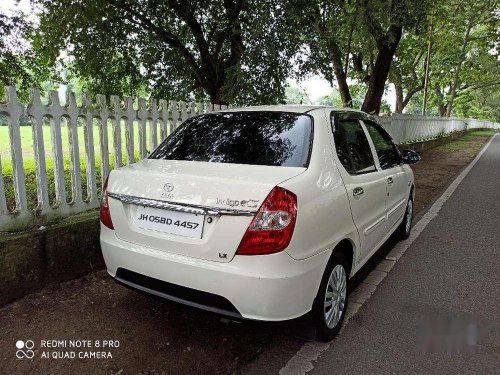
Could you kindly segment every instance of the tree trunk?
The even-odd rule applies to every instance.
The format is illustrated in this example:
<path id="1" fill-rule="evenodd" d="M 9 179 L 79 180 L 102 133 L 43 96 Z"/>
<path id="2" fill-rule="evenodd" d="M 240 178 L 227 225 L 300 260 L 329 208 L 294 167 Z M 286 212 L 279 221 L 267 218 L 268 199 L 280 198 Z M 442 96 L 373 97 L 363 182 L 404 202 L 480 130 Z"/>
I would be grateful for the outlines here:
<path id="1" fill-rule="evenodd" d="M 344 107 L 352 107 L 352 99 L 347 81 L 347 76 L 343 68 L 342 59 L 342 54 L 340 49 L 335 40 L 332 38 L 328 41 L 331 57 L 334 74 L 338 84 L 341 97 Z"/>
<path id="2" fill-rule="evenodd" d="M 472 21 L 469 20 L 466 31 L 463 41 L 460 58 L 455 68 L 454 76 L 452 84 L 450 90 L 450 95 L 448 103 L 446 109 L 446 117 L 450 117 L 452 112 L 453 102 L 456 96 L 457 89 L 459 81 L 461 67 L 463 62 L 465 59 L 465 53 L 469 40 L 472 27 Z"/>
<path id="3" fill-rule="evenodd" d="M 334 72 L 336 77 L 339 88 L 339 90 L 343 104 L 346 107 L 352 107 L 352 99 L 349 88 L 347 83 L 347 79 L 346 75 L 342 69 L 340 69 L 334 68 Z"/>
<path id="4" fill-rule="evenodd" d="M 391 24 L 386 32 L 379 22 L 375 20 L 371 7 L 369 6 L 370 0 L 364 0 L 364 17 L 365 23 L 370 33 L 375 39 L 378 51 L 375 63 L 372 69 L 372 73 L 368 81 L 368 87 L 362 107 L 362 110 L 371 114 L 378 114 L 380 111 L 381 103 L 390 69 L 393 58 L 402 36 L 403 27 L 397 14 L 398 10 L 401 6 L 401 0 L 394 0 L 390 2 L 391 14 Z"/>
<path id="5" fill-rule="evenodd" d="M 427 53 L 424 68 L 425 68 L 424 75 L 424 90 L 422 108 L 422 115 L 425 116 L 426 114 L 428 99 L 428 93 L 430 74 L 430 68 L 432 49 L 433 43 L 434 21 L 435 23 L 434 16 L 434 7 L 431 16 L 431 24 L 429 27 L 429 34 L 427 48 Z"/>
<path id="6" fill-rule="evenodd" d="M 437 99 L 437 103 L 438 111 L 440 117 L 444 117 L 446 114 L 446 108 L 445 108 L 443 100 L 444 100 L 444 96 L 439 87 L 436 84 L 435 91 Z"/>
<path id="7" fill-rule="evenodd" d="M 395 113 L 402 113 L 402 112 L 404 108 L 404 102 L 403 89 L 401 85 L 397 83 L 394 83 L 395 90 L 396 96 L 396 100 Z"/>
<path id="8" fill-rule="evenodd" d="M 347 65 L 344 71 L 344 66 L 342 60 L 342 52 L 334 36 L 328 32 L 327 27 L 324 22 L 321 21 L 321 12 L 317 3 L 314 9 L 318 21 L 314 24 L 317 35 L 326 42 L 327 50 L 332 63 L 333 71 L 336 80 L 338 84 L 342 102 L 345 107 L 352 107 L 352 99 L 347 81 Z M 348 58 L 347 56 L 346 65 L 348 64 Z M 333 81 L 333 76 L 329 75 Z"/>
<path id="9" fill-rule="evenodd" d="M 410 89 L 404 96 L 404 92 L 400 77 L 397 77 L 397 72 L 394 75 L 393 83 L 395 88 L 396 100 L 395 113 L 403 113 L 404 108 L 406 107 L 413 96 L 419 92 L 424 89 L 424 84 L 419 85 Z"/>
<path id="10" fill-rule="evenodd" d="M 385 84 L 388 76 L 392 61 L 394 55 L 402 35 L 402 26 L 394 26 L 392 29 L 392 36 L 393 38 L 390 43 L 379 44 L 377 57 L 368 85 L 368 89 L 362 106 L 362 110 L 371 114 L 378 114 L 380 111 L 381 103 L 385 88 Z"/>
<path id="11" fill-rule="evenodd" d="M 401 113 L 404 107 L 403 103 L 404 101 L 404 97 L 401 74 L 399 68 L 393 64 L 389 72 L 389 79 L 394 85 L 396 97 L 395 113 Z"/>
<path id="12" fill-rule="evenodd" d="M 227 101 L 223 99 L 224 96 L 222 87 L 213 87 L 209 88 L 205 88 L 209 93 L 210 98 L 210 102 L 215 105 L 228 105 Z"/>

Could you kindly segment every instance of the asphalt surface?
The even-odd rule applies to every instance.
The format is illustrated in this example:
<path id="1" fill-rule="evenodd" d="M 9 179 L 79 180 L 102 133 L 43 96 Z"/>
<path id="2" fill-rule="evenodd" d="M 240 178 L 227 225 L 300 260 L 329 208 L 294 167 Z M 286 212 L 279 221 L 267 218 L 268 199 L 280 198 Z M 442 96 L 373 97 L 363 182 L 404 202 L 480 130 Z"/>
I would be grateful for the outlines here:
<path id="1" fill-rule="evenodd" d="M 376 374 L 427 373 L 454 374 L 461 373 L 500 374 L 500 137 L 498 135 L 442 208 L 437 217 L 432 220 L 379 286 L 369 300 L 349 322 L 327 351 L 322 354 L 309 374 L 353 374 L 363 373 Z"/>

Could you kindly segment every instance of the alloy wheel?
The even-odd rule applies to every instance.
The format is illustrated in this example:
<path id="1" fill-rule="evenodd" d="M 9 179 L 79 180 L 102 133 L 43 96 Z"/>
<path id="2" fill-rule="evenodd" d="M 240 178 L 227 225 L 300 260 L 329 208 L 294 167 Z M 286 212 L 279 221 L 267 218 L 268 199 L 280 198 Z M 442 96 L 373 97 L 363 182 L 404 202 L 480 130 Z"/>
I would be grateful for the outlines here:
<path id="1" fill-rule="evenodd" d="M 341 264 L 337 264 L 333 269 L 328 280 L 324 301 L 324 316 L 326 324 L 330 329 L 334 328 L 339 322 L 344 313 L 347 290 L 347 278 L 345 270 Z"/>
<path id="2" fill-rule="evenodd" d="M 405 230 L 407 234 L 409 234 L 411 229 L 413 213 L 413 202 L 411 198 L 408 202 L 407 210 L 406 215 L 406 223 Z"/>

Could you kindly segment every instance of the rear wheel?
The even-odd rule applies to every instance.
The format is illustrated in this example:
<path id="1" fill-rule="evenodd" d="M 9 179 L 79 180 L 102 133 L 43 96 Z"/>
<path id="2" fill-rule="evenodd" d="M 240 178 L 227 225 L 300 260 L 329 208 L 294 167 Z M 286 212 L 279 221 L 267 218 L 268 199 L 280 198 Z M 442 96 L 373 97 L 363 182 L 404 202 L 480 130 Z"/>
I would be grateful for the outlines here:
<path id="1" fill-rule="evenodd" d="M 413 218 L 413 199 L 411 194 L 410 196 L 407 205 L 403 220 L 397 230 L 397 234 L 399 238 L 403 240 L 409 238 L 411 231 L 412 224 Z"/>
<path id="2" fill-rule="evenodd" d="M 336 253 L 331 259 L 323 276 L 313 307 L 313 317 L 315 322 L 317 333 L 317 339 L 321 341 L 327 342 L 333 339 L 339 332 L 344 320 L 347 307 L 348 298 L 347 293 L 347 285 L 349 268 L 349 264 L 342 254 Z"/>

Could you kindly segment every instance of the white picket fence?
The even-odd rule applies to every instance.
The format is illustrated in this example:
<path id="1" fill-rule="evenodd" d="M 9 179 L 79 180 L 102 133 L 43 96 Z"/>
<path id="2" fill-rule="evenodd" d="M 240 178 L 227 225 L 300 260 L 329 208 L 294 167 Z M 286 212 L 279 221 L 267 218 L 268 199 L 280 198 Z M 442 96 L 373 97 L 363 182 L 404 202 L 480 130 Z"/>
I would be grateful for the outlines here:
<path id="1" fill-rule="evenodd" d="M 152 99 L 148 104 L 146 99 L 140 98 L 137 103 L 127 96 L 122 102 L 117 96 L 111 96 L 109 106 L 105 96 L 97 95 L 96 103 L 92 103 L 88 95 L 84 95 L 81 106 L 77 105 L 74 92 L 67 92 L 65 105 L 61 105 L 57 91 L 50 91 L 48 104 L 43 104 L 38 90 L 31 90 L 29 103 L 25 105 L 19 101 L 16 91 L 13 87 L 6 87 L 6 102 L 0 102 L 0 117 L 7 119 L 10 149 L 10 162 L 12 166 L 12 182 L 15 198 L 15 206 L 8 208 L 5 191 L 5 179 L 2 174 L 2 161 L 0 157 L 0 231 L 21 230 L 98 207 L 101 187 L 96 184 L 96 151 L 94 145 L 94 137 L 99 137 L 100 165 L 100 176 L 107 176 L 110 170 L 110 151 L 112 153 L 115 168 L 122 166 L 124 146 L 126 165 L 143 158 L 158 145 L 158 135 L 162 140 L 181 123 L 191 116 L 225 108 L 205 103 L 191 103 Z M 32 129 L 32 152 L 36 168 L 37 206 L 30 208 L 28 204 L 23 155 L 27 150 L 22 150 L 21 133 L 22 125 L 27 119 Z M 50 201 L 43 127 L 47 127 L 44 122 L 50 123 L 51 152 L 47 154 L 52 160 L 53 165 L 55 198 Z M 66 191 L 64 163 L 63 141 L 61 129 L 67 125 L 71 188 L 71 195 Z M 85 158 L 86 183 L 87 193 L 85 198 L 82 193 L 81 167 L 80 162 L 81 156 Z M 134 147 L 134 128 L 138 128 L 138 154 L 136 158 Z M 108 139 L 108 122 L 112 128 L 112 152 Z M 83 139 L 79 139 L 78 126 L 83 127 Z M 81 142 L 85 143 L 83 154 L 79 146 Z M 125 145 L 122 141 L 122 131 L 125 135 Z M 96 126 L 99 134 L 93 134 Z"/>
<path id="2" fill-rule="evenodd" d="M 31 90 L 29 103 L 25 105 L 19 101 L 14 87 L 6 87 L 6 102 L 0 102 L 0 117 L 6 118 L 8 124 L 9 150 L 0 150 L 0 231 L 21 230 L 52 222 L 56 219 L 99 207 L 100 187 L 97 182 L 97 175 L 106 176 L 110 170 L 110 154 L 116 167 L 132 163 L 147 156 L 166 136 L 182 122 L 191 116 L 225 108 L 204 103 L 190 103 L 162 100 L 148 102 L 141 98 L 136 102 L 129 98 L 123 100 L 111 95 L 108 106 L 106 97 L 98 95 L 94 104 L 86 94 L 80 106 L 76 104 L 75 94 L 70 92 L 66 96 L 66 105 L 61 105 L 57 91 L 50 92 L 48 104 L 42 103 L 39 91 Z M 469 119 L 447 119 L 400 115 L 379 118 L 382 124 L 399 144 L 431 138 L 456 131 L 474 128 L 500 128 L 499 124 Z M 26 186 L 25 161 L 23 157 L 27 152 L 34 160 L 36 171 L 36 205 L 30 203 L 35 192 L 27 192 Z M 7 161 L 12 167 L 12 176 L 2 176 L 2 154 L 10 156 Z M 21 129 L 31 129 L 28 149 L 22 147 Z M 88 194 L 83 195 L 80 158 L 85 158 L 85 180 L 83 184 Z M 65 159 L 69 160 L 70 192 L 66 190 Z M 16 202 L 8 202 L 6 198 L 6 180 L 14 194 Z M 47 158 L 52 162 L 53 183 L 48 181 Z M 50 136 L 50 150 L 45 150 L 45 136 Z M 67 147 L 63 147 L 63 139 L 67 128 Z M 112 140 L 108 140 L 108 126 L 110 127 Z M 98 155 L 100 162 L 95 163 Z M 50 197 L 49 191 L 55 192 Z M 97 172 L 96 163 L 100 166 Z M 82 141 L 84 146 L 80 149 Z"/>
<path id="3" fill-rule="evenodd" d="M 500 124 L 474 119 L 447 118 L 433 117 L 428 117 L 416 115 L 394 114 L 393 115 L 380 117 L 377 119 L 398 144 L 410 143 L 432 139 L 442 136 L 445 136 L 455 132 L 481 128 L 496 129 L 500 129 Z"/>

